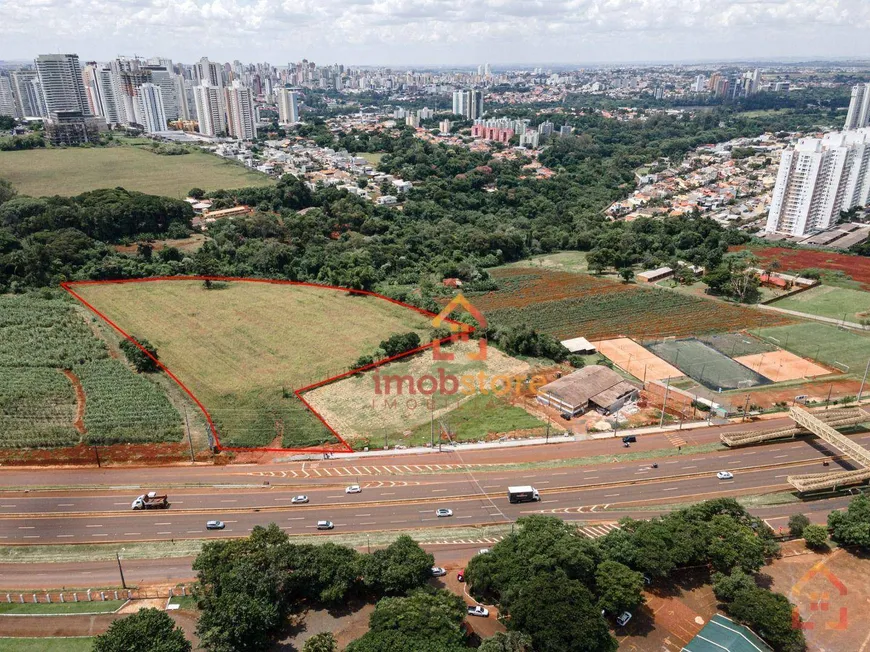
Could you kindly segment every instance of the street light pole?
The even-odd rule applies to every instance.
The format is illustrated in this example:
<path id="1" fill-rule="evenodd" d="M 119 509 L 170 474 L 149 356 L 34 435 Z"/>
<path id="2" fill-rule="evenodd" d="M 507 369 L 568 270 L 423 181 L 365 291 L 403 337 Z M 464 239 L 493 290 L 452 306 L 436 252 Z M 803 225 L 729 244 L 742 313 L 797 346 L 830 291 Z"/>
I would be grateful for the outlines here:
<path id="1" fill-rule="evenodd" d="M 666 386 L 661 413 L 660 426 L 658 427 L 662 428 L 664 424 L 667 397 L 668 397 L 669 390 L 670 376 L 666 380 Z"/>
<path id="2" fill-rule="evenodd" d="M 124 576 L 120 557 L 119 552 L 116 551 L 116 557 L 120 575 L 122 586 L 122 588 L 127 589 L 127 588 Z"/>
<path id="3" fill-rule="evenodd" d="M 870 370 L 870 358 L 868 361 L 862 380 L 857 397 L 857 402 L 859 406 L 861 401 L 863 392 L 867 377 L 868 373 Z"/>

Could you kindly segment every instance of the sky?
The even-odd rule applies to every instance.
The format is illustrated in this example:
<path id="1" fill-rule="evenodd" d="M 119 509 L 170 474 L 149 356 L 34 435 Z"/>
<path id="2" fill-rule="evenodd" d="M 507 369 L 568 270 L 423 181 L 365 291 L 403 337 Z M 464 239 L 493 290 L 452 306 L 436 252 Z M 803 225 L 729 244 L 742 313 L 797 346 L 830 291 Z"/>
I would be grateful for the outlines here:
<path id="1" fill-rule="evenodd" d="M 322 64 L 377 65 L 442 65 L 550 63 L 585 64 L 611 62 L 736 60 L 793 57 L 870 57 L 870 0 L 0 0 L 0 60 L 30 59 L 42 53 L 75 52 L 84 60 L 106 61 L 119 55 L 160 56 L 188 64 L 204 56 L 216 61 L 269 62 L 277 66 L 306 58 Z"/>

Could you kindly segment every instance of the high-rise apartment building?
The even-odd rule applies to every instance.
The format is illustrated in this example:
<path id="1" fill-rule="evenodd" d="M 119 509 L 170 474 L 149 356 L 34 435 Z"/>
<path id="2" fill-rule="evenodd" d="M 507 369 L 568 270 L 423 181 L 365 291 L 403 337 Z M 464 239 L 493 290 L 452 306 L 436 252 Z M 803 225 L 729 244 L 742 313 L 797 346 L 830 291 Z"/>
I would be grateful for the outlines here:
<path id="1" fill-rule="evenodd" d="M 801 139 L 796 146 L 783 152 L 765 231 L 801 236 L 835 225 L 841 211 L 868 204 L 870 200 L 870 127 L 856 130 L 827 133 L 822 139 L 811 138 Z"/>
<path id="2" fill-rule="evenodd" d="M 254 104 L 251 90 L 242 86 L 237 79 L 230 87 L 225 89 L 225 102 L 227 121 L 227 127 L 230 135 L 239 140 L 253 140 L 257 134 L 254 116 Z"/>
<path id="3" fill-rule="evenodd" d="M 127 114 L 118 79 L 111 68 L 107 66 L 101 66 L 95 72 L 95 81 L 98 88 L 98 94 L 101 105 L 100 113 L 105 119 L 106 123 L 110 125 L 123 124 L 128 124 Z"/>
<path id="4" fill-rule="evenodd" d="M 18 112 L 20 117 L 47 117 L 40 81 L 36 70 L 20 70 L 12 72 L 11 77 L 12 88 L 14 93 Z"/>
<path id="5" fill-rule="evenodd" d="M 281 88 L 277 90 L 277 99 L 279 118 L 279 122 L 283 124 L 294 124 L 299 122 L 298 93 L 292 90 L 285 88 Z"/>
<path id="6" fill-rule="evenodd" d="M 162 91 L 161 87 L 153 83 L 146 83 L 139 86 L 138 99 L 142 120 L 142 124 L 146 133 L 153 133 L 167 130 L 167 116 L 164 104 Z"/>
<path id="7" fill-rule="evenodd" d="M 853 87 L 849 107 L 844 129 L 856 129 L 870 126 L 870 83 L 865 84 L 859 84 Z"/>
<path id="8" fill-rule="evenodd" d="M 49 54 L 37 56 L 36 65 L 44 97 L 44 103 L 48 113 L 54 112 L 77 111 L 86 116 L 90 115 L 90 108 L 86 93 L 79 59 L 76 54 Z"/>
<path id="9" fill-rule="evenodd" d="M 9 77 L 0 74 L 0 116 L 9 116 L 15 118 L 19 117 L 14 95 L 12 83 Z"/>
<path id="10" fill-rule="evenodd" d="M 224 84 L 223 77 L 223 68 L 219 63 L 210 62 L 207 57 L 202 57 L 199 62 L 195 63 L 193 67 L 194 79 L 199 85 L 207 84 L 217 88 L 223 88 Z"/>
<path id="11" fill-rule="evenodd" d="M 207 84 L 202 84 L 193 87 L 193 91 L 200 133 L 204 135 L 215 136 L 226 133 L 227 127 L 224 111 L 223 93 L 221 88 Z"/>
<path id="12" fill-rule="evenodd" d="M 482 91 L 471 89 L 453 92 L 453 113 L 472 120 L 479 118 L 483 115 L 483 95 Z"/>

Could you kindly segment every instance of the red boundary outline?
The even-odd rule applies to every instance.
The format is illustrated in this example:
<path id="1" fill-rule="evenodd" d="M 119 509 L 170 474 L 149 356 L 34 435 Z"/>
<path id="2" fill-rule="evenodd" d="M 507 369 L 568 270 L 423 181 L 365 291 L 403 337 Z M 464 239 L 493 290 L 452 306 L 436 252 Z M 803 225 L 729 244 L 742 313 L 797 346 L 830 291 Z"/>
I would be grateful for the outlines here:
<path id="1" fill-rule="evenodd" d="M 183 382 L 161 362 L 145 349 L 131 336 L 71 288 L 75 286 L 136 283 L 163 281 L 206 281 L 248 282 L 310 287 L 320 289 L 330 289 L 353 295 L 371 296 L 412 310 L 430 318 L 437 317 L 435 313 L 374 292 L 306 282 L 275 279 L 195 275 L 197 276 L 167 276 L 127 279 L 104 280 L 65 281 L 60 284 L 62 288 L 119 333 L 124 338 L 130 341 L 153 360 L 194 402 L 203 414 L 213 435 L 216 449 L 220 451 L 241 452 L 261 451 L 266 452 L 295 452 L 318 453 L 353 452 L 352 448 L 339 434 L 303 397 L 303 393 L 355 374 L 375 368 L 403 357 L 409 356 L 434 346 L 435 342 L 442 344 L 458 339 L 455 335 L 435 340 L 416 348 L 334 376 L 294 390 L 294 394 L 337 439 L 341 445 L 332 445 L 328 448 L 278 448 L 256 447 L 226 447 L 221 444 L 216 427 L 208 410 Z M 459 325 L 469 333 L 474 328 L 446 317 L 447 322 Z"/>

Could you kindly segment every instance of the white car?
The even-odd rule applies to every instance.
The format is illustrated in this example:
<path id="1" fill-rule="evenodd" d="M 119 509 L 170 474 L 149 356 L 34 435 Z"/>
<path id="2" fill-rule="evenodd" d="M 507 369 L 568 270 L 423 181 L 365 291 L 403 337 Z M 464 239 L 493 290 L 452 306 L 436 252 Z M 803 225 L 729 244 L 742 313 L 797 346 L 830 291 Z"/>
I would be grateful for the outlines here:
<path id="1" fill-rule="evenodd" d="M 361 486 L 359 485 L 351 485 L 347 487 L 346 486 L 345 493 L 348 494 L 354 494 L 361 493 Z"/>
<path id="2" fill-rule="evenodd" d="M 482 606 L 479 605 L 475 606 L 467 606 L 467 614 L 471 616 L 488 617 L 489 613 L 488 609 Z"/>
<path id="3" fill-rule="evenodd" d="M 490 552 L 490 549 L 488 548 L 481 548 L 478 552 L 478 554 L 486 554 Z"/>
<path id="4" fill-rule="evenodd" d="M 221 521 L 217 520 L 210 520 L 212 521 L 207 521 L 206 526 L 207 530 L 221 530 L 225 528 L 225 524 Z"/>
<path id="5" fill-rule="evenodd" d="M 734 477 L 732 473 L 727 471 L 721 471 L 717 473 L 717 478 L 721 480 L 729 480 L 734 478 L 732 477 Z"/>
<path id="6" fill-rule="evenodd" d="M 441 567 L 434 566 L 430 568 L 430 573 L 432 577 L 442 577 L 446 575 L 447 571 Z"/>
<path id="7" fill-rule="evenodd" d="M 616 622 L 618 626 L 623 627 L 631 620 L 632 616 L 630 612 L 625 611 L 617 617 Z"/>
<path id="8" fill-rule="evenodd" d="M 454 514 L 453 513 L 451 509 L 443 508 L 438 508 L 435 513 L 437 517 L 450 517 Z"/>
<path id="9" fill-rule="evenodd" d="M 309 502 L 309 498 L 305 495 L 300 495 L 292 498 L 291 503 L 292 504 L 304 504 Z"/>
<path id="10" fill-rule="evenodd" d="M 333 522 L 326 520 L 322 520 L 317 522 L 317 530 L 333 530 L 334 526 Z"/>

